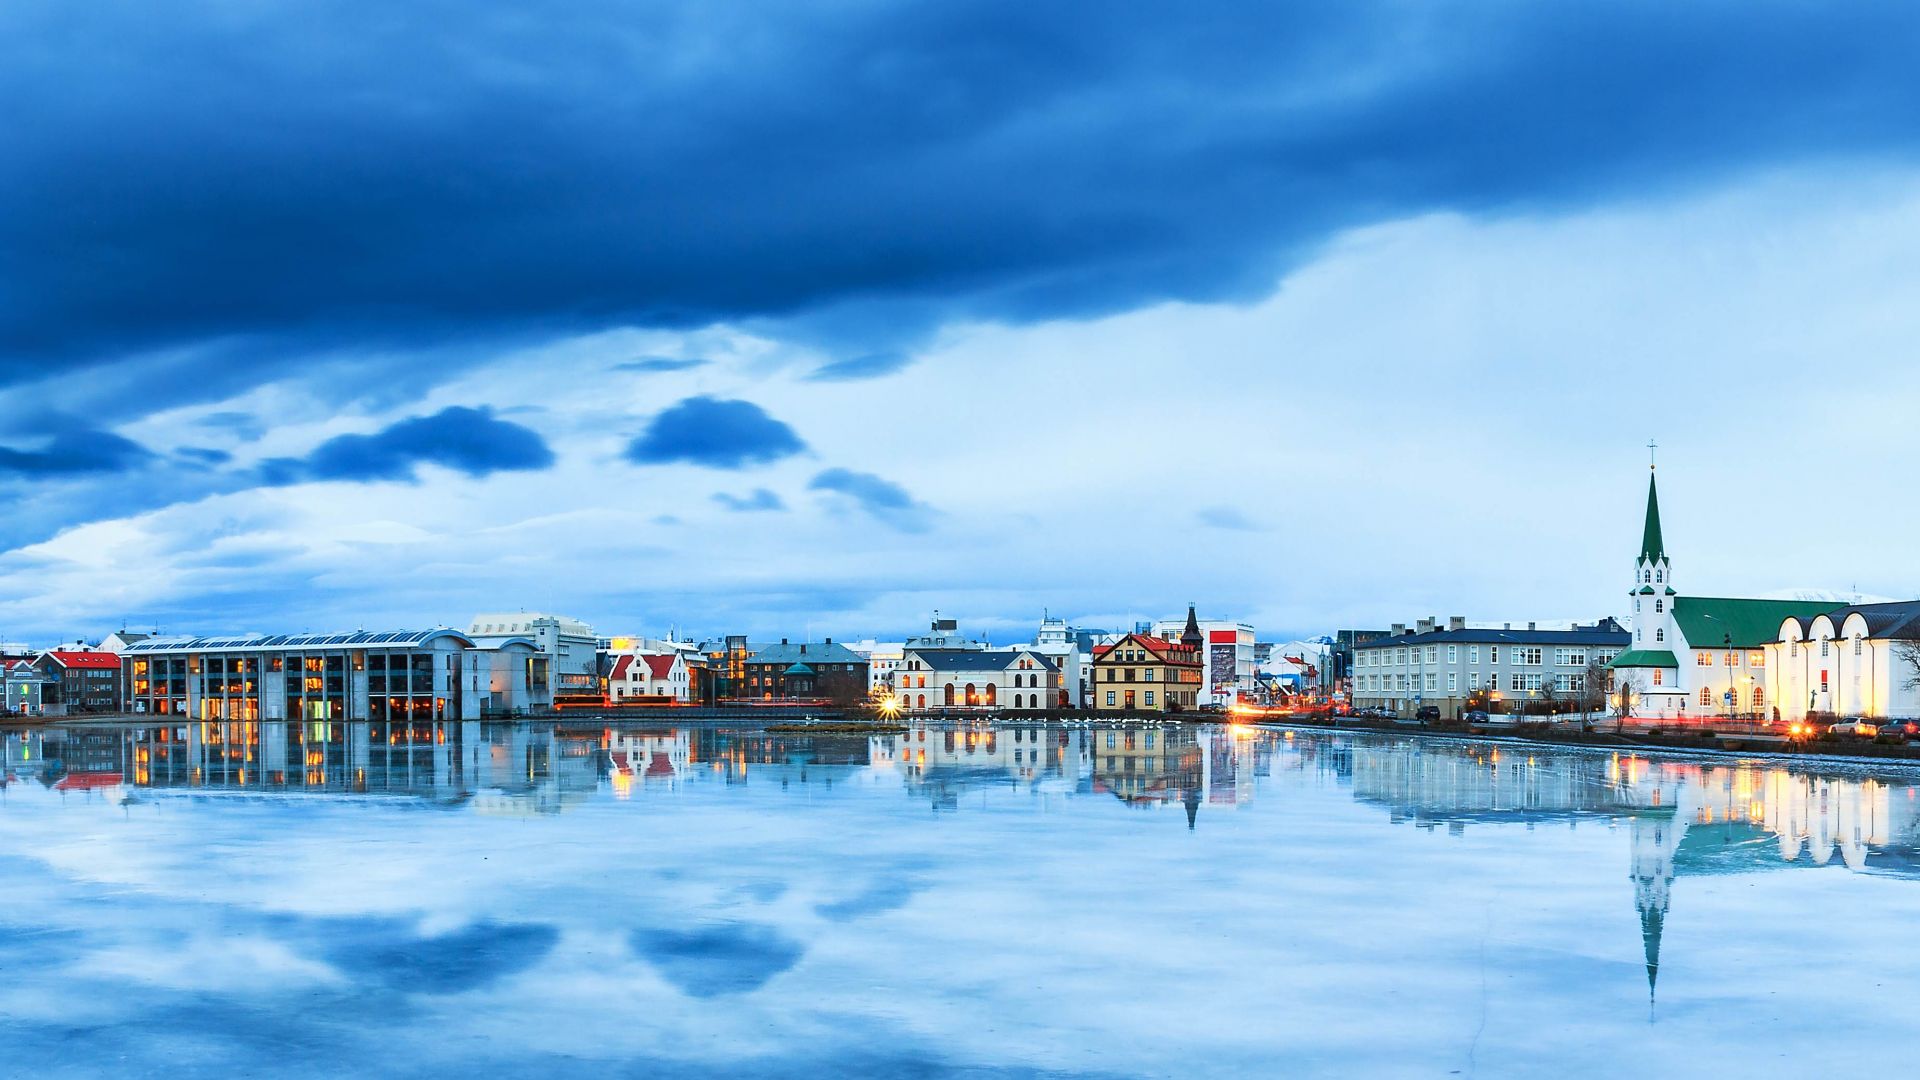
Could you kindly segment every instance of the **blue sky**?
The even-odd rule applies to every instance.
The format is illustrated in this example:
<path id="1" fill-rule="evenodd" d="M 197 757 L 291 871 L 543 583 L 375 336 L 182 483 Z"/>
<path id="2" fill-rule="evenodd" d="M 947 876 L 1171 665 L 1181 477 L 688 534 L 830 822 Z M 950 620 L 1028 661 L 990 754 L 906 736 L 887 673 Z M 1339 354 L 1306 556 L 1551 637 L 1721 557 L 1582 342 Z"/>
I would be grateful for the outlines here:
<path id="1" fill-rule="evenodd" d="M 0 639 L 94 634 L 125 622 L 208 631 L 462 622 L 476 610 L 552 607 L 625 632 L 894 635 L 939 610 L 999 636 L 1026 635 L 1042 608 L 1096 624 L 1177 613 L 1190 600 L 1279 636 L 1455 613 L 1486 619 L 1589 617 L 1618 610 L 1644 488 L 1644 442 L 1660 439 L 1669 536 L 1684 589 L 1743 595 L 1804 586 L 1906 596 L 1920 591 L 1907 551 L 1920 515 L 1902 494 L 1920 338 L 1920 83 L 1910 56 L 1920 14 L 1901 5 L 1390 3 L 1153 5 L 414 3 L 304 11 L 241 3 L 8 5 L 0 15 L 0 109 L 10 116 L 0 206 Z"/>

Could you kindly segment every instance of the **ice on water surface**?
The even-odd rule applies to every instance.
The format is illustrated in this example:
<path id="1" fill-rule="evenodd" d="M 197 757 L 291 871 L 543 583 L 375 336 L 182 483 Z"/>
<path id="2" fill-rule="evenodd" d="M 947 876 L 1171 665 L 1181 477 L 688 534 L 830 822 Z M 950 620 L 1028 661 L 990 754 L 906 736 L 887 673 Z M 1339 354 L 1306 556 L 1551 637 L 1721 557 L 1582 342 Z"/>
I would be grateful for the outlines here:
<path id="1" fill-rule="evenodd" d="M 1898 1069 L 1915 1024 L 1897 1004 L 1920 979 L 1920 964 L 1896 936 L 1920 911 L 1920 771 L 1782 767 L 1776 762 L 1648 757 L 1405 738 L 1182 725 L 919 724 L 903 734 L 802 736 L 723 726 L 613 728 L 520 724 L 190 724 L 8 730 L 0 799 L 0 1052 L 20 1074 L 282 1073 L 404 1075 L 642 1072 L 657 1075 L 1618 1075 L 1673 1066 L 1768 1074 L 1847 1042 L 1851 1059 Z"/>

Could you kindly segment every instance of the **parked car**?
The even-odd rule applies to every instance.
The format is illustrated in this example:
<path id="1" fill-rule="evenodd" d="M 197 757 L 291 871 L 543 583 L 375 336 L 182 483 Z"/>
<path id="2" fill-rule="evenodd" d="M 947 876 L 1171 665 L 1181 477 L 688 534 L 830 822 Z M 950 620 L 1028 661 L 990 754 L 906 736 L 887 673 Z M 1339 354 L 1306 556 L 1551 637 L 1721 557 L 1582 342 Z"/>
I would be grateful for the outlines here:
<path id="1" fill-rule="evenodd" d="M 1920 735 L 1920 721 L 1912 720 L 1895 720 L 1880 725 L 1881 734 L 1895 734 L 1909 736 Z"/>
<path id="2" fill-rule="evenodd" d="M 1418 707 L 1414 718 L 1421 722 L 1438 722 L 1441 717 L 1441 709 L 1437 706 L 1426 705 Z"/>
<path id="3" fill-rule="evenodd" d="M 1870 738 L 1878 735 L 1880 730 L 1879 726 L 1863 718 L 1857 717 L 1851 717 L 1834 724 L 1828 729 L 1831 734 L 1847 736 L 1864 737 Z"/>
<path id="4" fill-rule="evenodd" d="M 1480 723 L 1484 724 L 1490 722 L 1490 715 L 1484 710 L 1470 710 L 1464 714 L 1463 718 L 1468 724 Z"/>

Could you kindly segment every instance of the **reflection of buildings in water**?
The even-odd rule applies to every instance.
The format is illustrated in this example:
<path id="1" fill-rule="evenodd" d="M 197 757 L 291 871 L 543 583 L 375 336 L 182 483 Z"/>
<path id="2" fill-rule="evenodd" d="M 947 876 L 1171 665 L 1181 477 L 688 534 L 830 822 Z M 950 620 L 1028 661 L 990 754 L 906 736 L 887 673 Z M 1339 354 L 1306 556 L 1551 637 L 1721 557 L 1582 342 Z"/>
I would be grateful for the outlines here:
<path id="1" fill-rule="evenodd" d="M 874 766 L 898 768 L 911 795 L 929 798 L 937 808 L 953 808 L 968 787 L 1014 784 L 1046 793 L 1065 793 L 1080 789 L 1089 772 L 1087 731 L 1041 724 L 919 723 L 903 733 L 870 737 L 869 755 Z"/>
<path id="2" fill-rule="evenodd" d="M 601 729 L 577 730 L 551 725 L 517 724 L 482 724 L 463 745 L 463 762 L 473 781 L 473 806 L 480 812 L 505 815 L 556 814 L 590 799 L 598 789 L 606 764 Z"/>
<path id="3" fill-rule="evenodd" d="M 692 745 L 689 733 L 683 729 L 612 731 L 607 736 L 611 783 L 616 797 L 627 797 L 635 785 L 657 785 L 670 790 L 676 789 L 690 768 Z"/>
<path id="4" fill-rule="evenodd" d="M 832 785 L 835 781 L 847 778 L 870 764 L 867 735 L 797 734 L 772 733 L 760 728 L 704 727 L 692 731 L 690 765 L 729 784 L 764 782 Z"/>
<path id="5" fill-rule="evenodd" d="M 602 769 L 599 739 L 526 724 L 488 724 L 472 721 L 369 722 L 314 721 L 194 722 L 51 729 L 39 740 L 57 786 L 78 786 L 92 778 L 151 793 L 298 795 L 302 794 L 391 795 L 447 802 L 471 800 L 482 811 L 553 812 L 586 798 L 597 788 Z"/>
<path id="6" fill-rule="evenodd" d="M 1586 815 L 1626 820 L 1629 833 L 1629 858 L 1650 994 L 1657 980 L 1662 936 L 1676 877 L 1829 865 L 1835 855 L 1849 869 L 1920 875 L 1920 801 L 1914 786 L 1872 778 L 1833 778 L 1747 764 L 1708 766 L 1685 762 L 1653 762 L 1633 757 L 1514 752 L 1478 745 L 1362 743 L 1352 749 L 1354 798 L 1387 806 L 1391 819 L 1425 825 L 1445 823 L 1453 833 L 1474 822 L 1566 820 L 1571 824 Z"/>
<path id="7" fill-rule="evenodd" d="M 1205 799 L 1209 756 L 1196 727 L 1181 724 L 1164 726 L 1133 725 L 1097 728 L 1092 733 L 1092 789 L 1111 794 L 1129 806 L 1146 807 L 1178 804 L 1184 807 L 1192 828 L 1200 805 Z"/>

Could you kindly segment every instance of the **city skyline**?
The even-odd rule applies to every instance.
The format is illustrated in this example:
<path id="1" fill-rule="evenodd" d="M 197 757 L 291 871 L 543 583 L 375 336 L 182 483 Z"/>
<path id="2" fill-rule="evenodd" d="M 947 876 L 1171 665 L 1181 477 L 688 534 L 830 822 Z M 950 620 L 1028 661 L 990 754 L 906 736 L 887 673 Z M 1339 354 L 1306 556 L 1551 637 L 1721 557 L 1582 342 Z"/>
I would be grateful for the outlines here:
<path id="1" fill-rule="evenodd" d="M 1920 378 L 1908 355 L 1920 324 L 1920 148 L 1909 123 L 1920 89 L 1905 49 L 1920 15 L 1892 8 L 1842 17 L 1783 6 L 1481 8 L 1452 19 L 1376 5 L 1160 13 L 982 4 L 959 9 L 570 6 L 567 18 L 452 17 L 436 4 L 407 5 L 371 34 L 345 14 L 183 10 L 163 25 L 140 11 L 25 4 L 0 18 L 22 61 L 0 69 L 0 95 L 21 123 L 0 197 L 0 637 L 43 642 L 130 626 L 210 633 L 455 624 L 489 609 L 562 611 L 608 631 L 897 639 L 939 611 L 992 641 L 1028 640 L 1043 611 L 1109 630 L 1185 611 L 1252 622 L 1269 641 L 1452 614 L 1483 621 L 1623 617 L 1651 438 L 1659 443 L 1668 546 L 1689 595 L 1920 595 L 1906 550 L 1920 511 L 1892 495 Z"/>

